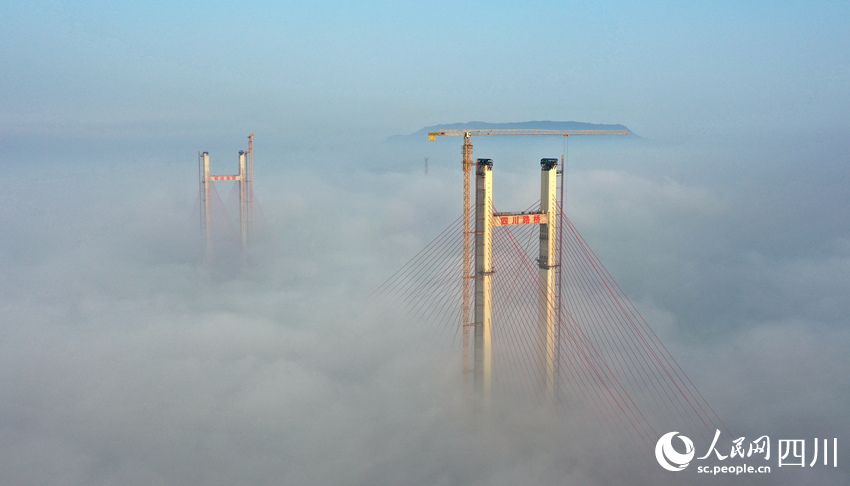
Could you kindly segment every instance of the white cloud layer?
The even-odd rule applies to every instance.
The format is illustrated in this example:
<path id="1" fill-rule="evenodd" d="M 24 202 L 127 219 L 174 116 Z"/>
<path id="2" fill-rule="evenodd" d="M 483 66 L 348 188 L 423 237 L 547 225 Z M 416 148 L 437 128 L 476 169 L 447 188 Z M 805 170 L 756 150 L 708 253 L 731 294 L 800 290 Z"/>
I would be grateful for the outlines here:
<path id="1" fill-rule="evenodd" d="M 612 484 L 679 484 L 681 478 L 658 469 L 651 452 L 599 427 L 581 411 L 555 411 L 509 402 L 497 406 L 490 421 L 476 424 L 464 402 L 457 349 L 449 337 L 411 326 L 371 304 L 367 294 L 453 220 L 459 207 L 459 172 L 456 165 L 433 160 L 428 178 L 417 170 L 369 171 L 347 167 L 345 177 L 329 175 L 308 165 L 262 176 L 256 192 L 274 241 L 260 248 L 251 269 L 220 262 L 209 271 L 200 264 L 195 222 L 191 215 L 194 168 L 158 161 L 141 162 L 166 181 L 150 185 L 121 171 L 57 173 L 35 168 L 4 196 L 0 312 L 0 389 L 0 481 L 11 484 Z M 576 223 L 727 425 L 746 437 L 798 438 L 839 437 L 839 448 L 849 430 L 843 373 L 846 369 L 846 255 L 809 253 L 806 257 L 777 259 L 709 236 L 722 233 L 740 201 L 734 193 L 625 170 L 593 170 L 570 174 L 570 210 Z M 814 477 L 821 484 L 844 484 L 844 467 L 777 473 L 755 484 L 791 484 Z M 746 279 L 724 295 L 706 294 L 742 276 Z M 712 484 L 720 478 L 699 479 L 694 472 L 686 480 Z"/>

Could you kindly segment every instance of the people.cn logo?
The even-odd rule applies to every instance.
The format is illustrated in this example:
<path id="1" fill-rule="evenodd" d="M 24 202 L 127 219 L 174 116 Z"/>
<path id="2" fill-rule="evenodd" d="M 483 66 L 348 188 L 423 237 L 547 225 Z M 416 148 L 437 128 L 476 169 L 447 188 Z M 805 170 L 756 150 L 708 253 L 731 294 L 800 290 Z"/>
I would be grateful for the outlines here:
<path id="1" fill-rule="evenodd" d="M 673 447 L 672 443 L 673 437 L 679 433 L 675 431 L 662 435 L 656 445 L 655 452 L 658 463 L 664 468 L 670 471 L 680 471 L 686 468 L 695 454 L 693 443 L 688 437 L 681 435 L 678 436 L 685 445 L 685 450 L 684 454 L 677 452 Z"/>

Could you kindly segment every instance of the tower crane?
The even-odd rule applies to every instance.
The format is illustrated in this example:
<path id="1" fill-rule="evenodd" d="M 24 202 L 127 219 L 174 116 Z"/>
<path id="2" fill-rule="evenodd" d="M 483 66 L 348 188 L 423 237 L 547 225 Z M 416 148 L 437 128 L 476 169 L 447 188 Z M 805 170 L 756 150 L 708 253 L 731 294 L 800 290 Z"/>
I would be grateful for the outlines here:
<path id="1" fill-rule="evenodd" d="M 253 245 L 254 233 L 254 206 L 253 183 L 253 139 L 255 132 L 247 136 L 248 140 L 248 146 L 247 161 L 248 165 L 247 176 L 247 180 L 243 183 L 245 187 L 244 194 L 245 199 L 244 206 L 245 218 L 246 222 L 245 227 L 245 240 L 244 244 L 247 249 L 247 245 Z"/>
<path id="2" fill-rule="evenodd" d="M 628 135 L 628 130 L 557 130 L 535 129 L 448 129 L 428 133 L 429 141 L 435 141 L 438 136 L 463 136 L 462 154 L 463 154 L 462 168 L 464 175 L 463 221 L 462 225 L 463 237 L 463 254 L 462 283 L 463 294 L 462 313 L 462 331 L 464 382 L 471 371 L 469 345 L 470 309 L 470 280 L 475 278 L 470 255 L 470 238 L 475 232 L 471 218 L 471 187 L 472 149 L 471 136 L 561 136 L 565 137 L 580 135 Z M 563 171 L 564 160 L 562 155 L 561 170 Z"/>

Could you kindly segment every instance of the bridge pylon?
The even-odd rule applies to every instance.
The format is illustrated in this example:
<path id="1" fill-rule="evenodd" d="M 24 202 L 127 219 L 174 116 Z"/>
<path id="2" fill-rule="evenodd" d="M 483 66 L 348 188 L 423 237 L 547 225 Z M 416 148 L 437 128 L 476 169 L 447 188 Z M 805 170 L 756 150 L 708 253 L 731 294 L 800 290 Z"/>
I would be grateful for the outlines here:
<path id="1" fill-rule="evenodd" d="M 492 250 L 494 228 L 500 226 L 525 225 L 538 225 L 540 229 L 538 267 L 538 349 L 540 376 L 542 387 L 548 397 L 555 397 L 557 393 L 558 372 L 557 365 L 558 335 L 556 284 L 558 262 L 557 257 L 557 159 L 541 159 L 541 209 L 536 212 L 512 213 L 496 213 L 493 207 L 492 170 L 494 162 L 490 159 L 477 159 L 476 173 L 474 273 L 475 293 L 473 321 L 473 365 L 474 389 L 483 408 L 489 407 L 492 393 L 493 344 L 492 339 L 492 276 L 494 272 Z"/>
<path id="2" fill-rule="evenodd" d="M 213 250 L 211 220 L 211 194 L 212 184 L 216 181 L 237 181 L 239 190 L 240 212 L 239 211 L 241 249 L 243 260 L 247 258 L 248 248 L 251 244 L 254 236 L 253 195 L 253 134 L 248 136 L 249 144 L 248 151 L 239 151 L 238 170 L 238 175 L 211 175 L 209 152 L 199 152 L 200 206 L 200 219 L 201 229 L 205 239 L 205 260 L 207 264 L 211 263 L 213 256 Z"/>

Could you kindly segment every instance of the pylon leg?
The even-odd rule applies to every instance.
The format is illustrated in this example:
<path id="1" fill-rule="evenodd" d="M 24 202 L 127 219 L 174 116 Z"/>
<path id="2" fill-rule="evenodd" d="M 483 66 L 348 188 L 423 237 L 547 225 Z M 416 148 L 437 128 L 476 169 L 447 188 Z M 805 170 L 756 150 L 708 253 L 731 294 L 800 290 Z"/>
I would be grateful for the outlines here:
<path id="1" fill-rule="evenodd" d="M 484 408 L 489 407 L 492 390 L 492 242 L 493 221 L 492 198 L 492 160 L 479 158 L 476 171 L 475 270 L 474 278 L 475 284 L 474 344 L 475 356 L 474 378 L 476 391 Z"/>
<path id="2" fill-rule="evenodd" d="M 202 160 L 203 170 L 201 178 L 201 192 L 203 200 L 201 206 L 203 215 L 201 219 L 203 231 L 205 236 L 205 261 L 208 265 L 212 260 L 212 236 L 211 232 L 210 191 L 211 178 L 210 177 L 210 164 L 208 152 L 203 152 L 201 156 Z"/>
<path id="3" fill-rule="evenodd" d="M 550 159 L 544 159 L 541 163 L 542 168 L 541 177 L 541 208 L 548 216 L 546 223 L 540 225 L 540 242 L 538 263 L 539 269 L 539 286 L 538 309 L 539 331 L 540 340 L 539 346 L 542 379 L 548 397 L 555 397 L 556 377 L 556 309 L 557 303 L 555 282 L 557 262 L 556 260 L 557 220 L 556 192 L 557 186 L 557 164 L 552 164 Z"/>

